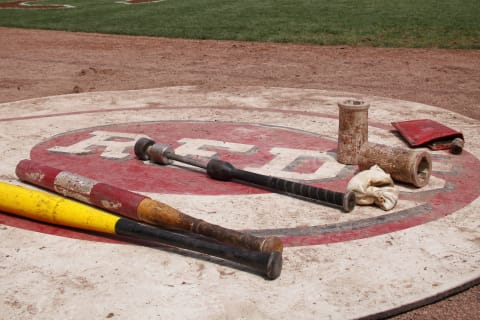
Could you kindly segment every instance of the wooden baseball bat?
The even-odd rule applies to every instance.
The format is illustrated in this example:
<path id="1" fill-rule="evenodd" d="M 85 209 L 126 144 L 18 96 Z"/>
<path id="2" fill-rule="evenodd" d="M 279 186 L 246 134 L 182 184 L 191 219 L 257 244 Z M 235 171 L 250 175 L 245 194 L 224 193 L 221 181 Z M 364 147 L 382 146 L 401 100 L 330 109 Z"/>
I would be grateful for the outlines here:
<path id="1" fill-rule="evenodd" d="M 120 235 L 152 241 L 202 253 L 238 263 L 264 275 L 268 279 L 275 279 L 280 275 L 282 266 L 282 255 L 279 251 L 265 253 L 233 247 L 222 244 L 188 236 L 152 226 L 143 224 L 126 218 L 122 218 L 109 213 L 75 201 L 56 195 L 29 189 L 6 183 L 0 181 L 0 211 L 21 216 L 46 223 L 102 233 Z"/>
<path id="2" fill-rule="evenodd" d="M 247 233 L 225 228 L 185 214 L 166 204 L 142 195 L 104 183 L 93 180 L 76 174 L 47 166 L 31 160 L 22 160 L 17 164 L 16 173 L 21 180 L 95 206 L 131 219 L 163 227 L 180 229 L 197 233 L 236 247 L 263 252 L 271 252 L 275 251 L 282 252 L 283 248 L 282 241 L 277 237 L 257 237 Z"/>

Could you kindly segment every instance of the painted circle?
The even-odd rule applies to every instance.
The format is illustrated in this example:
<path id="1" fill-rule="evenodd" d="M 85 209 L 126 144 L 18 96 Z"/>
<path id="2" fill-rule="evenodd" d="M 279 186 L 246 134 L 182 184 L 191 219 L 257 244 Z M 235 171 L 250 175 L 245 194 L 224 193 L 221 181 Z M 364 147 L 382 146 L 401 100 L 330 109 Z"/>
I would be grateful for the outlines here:
<path id="1" fill-rule="evenodd" d="M 295 129 L 256 124 L 211 122 L 167 121 L 115 125 L 89 128 L 58 135 L 35 146 L 31 152 L 31 159 L 97 180 L 116 185 L 121 185 L 130 190 L 169 194 L 228 195 L 243 195 L 265 193 L 265 190 L 232 182 L 226 183 L 209 179 L 203 171 L 179 166 L 159 166 L 136 160 L 133 151 L 134 141 L 130 139 L 130 146 L 117 152 L 117 157 L 102 156 L 106 149 L 102 143 L 82 145 L 81 141 L 87 141 L 96 136 L 100 142 L 106 137 L 108 141 L 129 143 L 129 139 L 119 133 L 130 135 L 145 135 L 158 142 L 170 144 L 175 150 L 184 145 L 185 139 L 196 140 L 220 141 L 252 146 L 240 152 L 231 152 L 228 148 L 203 146 L 203 151 L 214 152 L 215 156 L 232 163 L 239 169 L 250 167 L 260 167 L 272 161 L 274 157 L 271 150 L 275 148 L 318 151 L 335 156 L 336 141 L 323 136 Z M 477 198 L 480 193 L 479 177 L 470 175 L 480 168 L 480 161 L 465 150 L 459 157 L 445 152 L 435 152 L 434 162 L 446 165 L 440 170 L 433 170 L 432 177 L 444 181 L 441 187 L 433 189 L 413 189 L 401 192 L 400 200 L 407 200 L 418 203 L 416 207 L 377 216 L 334 224 L 281 228 L 250 230 L 254 234 L 265 236 L 270 235 L 280 236 L 286 246 L 302 246 L 338 242 L 374 236 L 404 229 L 434 220 L 459 210 Z M 332 190 L 342 192 L 356 170 L 356 166 L 345 166 L 335 178 L 306 180 L 310 184 Z M 284 170 L 308 174 L 313 172 L 324 163 L 307 157 Z M 467 181 L 470 187 L 463 188 Z"/>

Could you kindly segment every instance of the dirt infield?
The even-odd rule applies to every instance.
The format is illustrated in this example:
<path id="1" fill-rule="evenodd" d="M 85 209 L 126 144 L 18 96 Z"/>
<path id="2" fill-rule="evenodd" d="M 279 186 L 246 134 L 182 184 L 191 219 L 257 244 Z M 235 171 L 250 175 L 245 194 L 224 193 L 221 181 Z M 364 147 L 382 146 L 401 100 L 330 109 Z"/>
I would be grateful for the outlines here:
<path id="1" fill-rule="evenodd" d="M 197 85 L 208 89 L 226 86 L 270 86 L 338 90 L 420 102 L 440 107 L 480 120 L 480 51 L 435 50 L 415 49 L 385 49 L 276 44 L 181 40 L 141 37 L 113 36 L 13 29 L 0 28 L 0 103 L 36 97 L 94 91 L 139 89 L 179 85 Z M 478 286 L 439 303 L 396 317 L 400 319 L 474 319 L 480 309 L 480 289 Z"/>

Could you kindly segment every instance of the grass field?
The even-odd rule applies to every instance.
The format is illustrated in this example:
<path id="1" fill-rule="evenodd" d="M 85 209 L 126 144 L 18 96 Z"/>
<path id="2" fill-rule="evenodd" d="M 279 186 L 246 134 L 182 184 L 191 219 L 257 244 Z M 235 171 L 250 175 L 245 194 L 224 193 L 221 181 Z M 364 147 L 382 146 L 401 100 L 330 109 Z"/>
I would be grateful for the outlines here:
<path id="1" fill-rule="evenodd" d="M 0 9 L 0 26 L 137 35 L 163 36 L 177 38 L 210 39 L 226 39 L 256 41 L 291 42 L 301 42 L 328 45 L 335 45 L 339 44 L 396 47 L 480 48 L 480 4 L 479 0 L 326 0 L 250 0 L 232 1 L 210 0 L 167 0 L 159 2 L 127 5 L 105 0 L 99 1 L 57 0 L 53 1 L 31 1 L 30 4 L 67 4 L 75 7 L 67 9 Z M 13 1 L 0 0 L 0 5 Z"/>

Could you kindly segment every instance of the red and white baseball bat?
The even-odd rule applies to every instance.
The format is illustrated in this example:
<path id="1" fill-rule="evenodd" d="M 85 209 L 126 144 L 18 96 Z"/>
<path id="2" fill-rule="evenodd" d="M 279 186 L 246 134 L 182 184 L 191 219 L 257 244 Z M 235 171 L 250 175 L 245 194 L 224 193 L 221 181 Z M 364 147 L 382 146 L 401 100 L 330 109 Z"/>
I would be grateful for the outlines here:
<path id="1" fill-rule="evenodd" d="M 21 180 L 66 196 L 95 206 L 131 219 L 148 223 L 153 225 L 190 231 L 236 247 L 263 252 L 271 252 L 275 251 L 282 252 L 283 248 L 282 241 L 277 237 L 257 237 L 247 233 L 225 228 L 185 214 L 166 204 L 147 197 L 106 183 L 96 181 L 68 171 L 64 171 L 30 160 L 22 160 L 17 164 L 16 173 Z"/>

